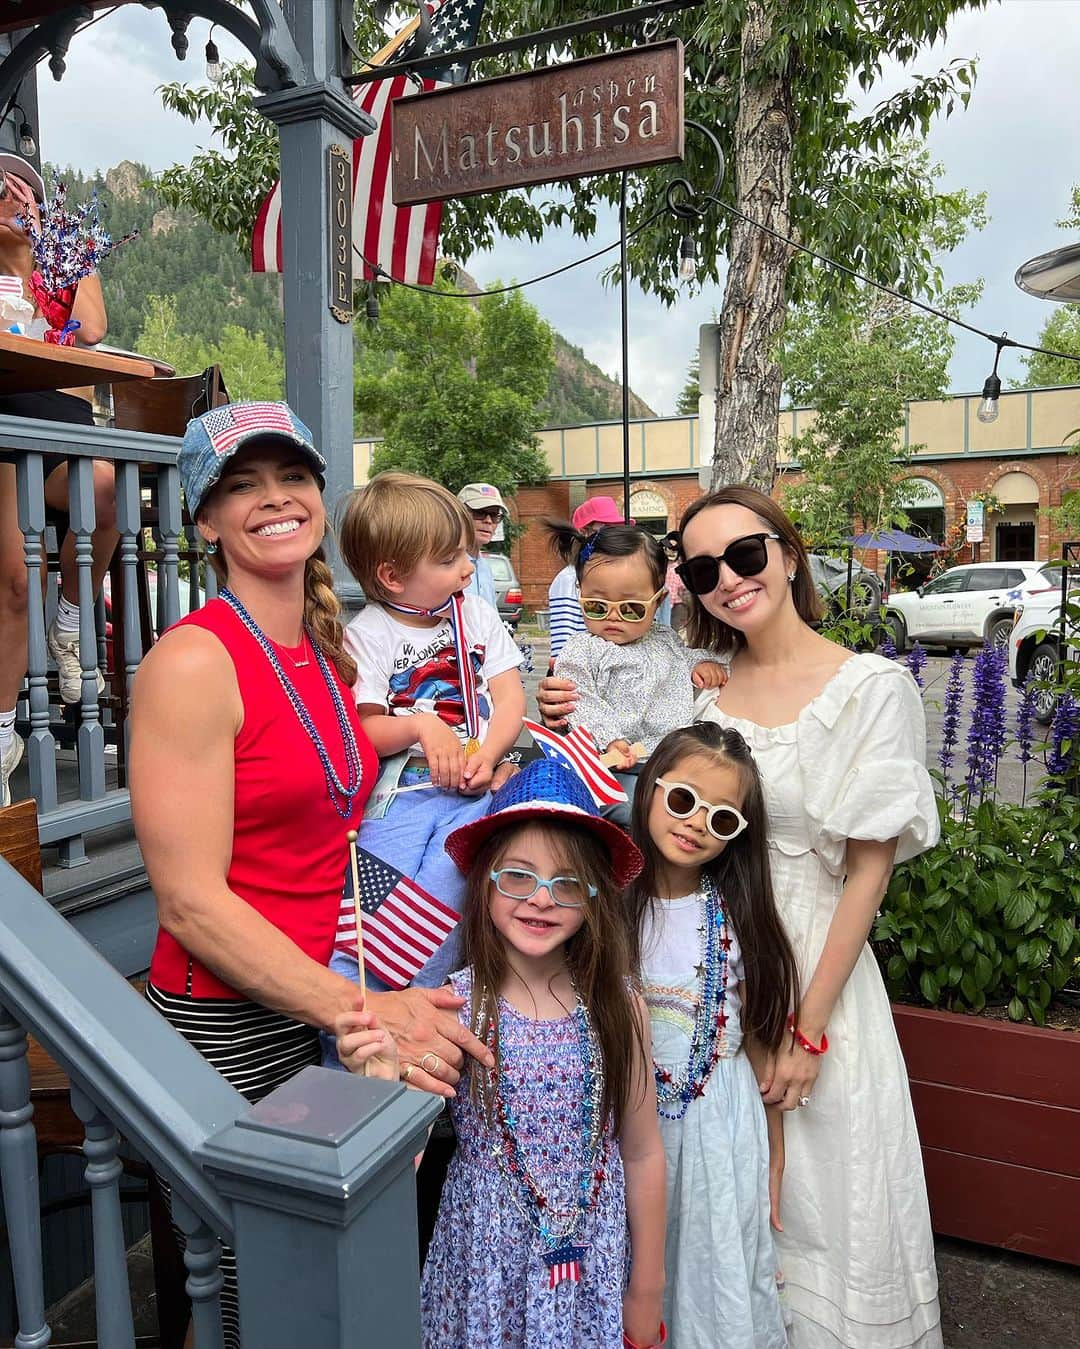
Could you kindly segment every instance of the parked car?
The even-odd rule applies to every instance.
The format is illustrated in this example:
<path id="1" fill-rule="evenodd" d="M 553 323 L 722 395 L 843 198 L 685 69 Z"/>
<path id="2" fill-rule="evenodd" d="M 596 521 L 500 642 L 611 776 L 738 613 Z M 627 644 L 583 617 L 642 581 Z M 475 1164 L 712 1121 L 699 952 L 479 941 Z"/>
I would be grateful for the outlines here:
<path id="1" fill-rule="evenodd" d="M 1048 580 L 1042 589 L 1030 592 L 1016 609 L 1008 646 L 1010 679 L 1018 689 L 1030 679 L 1036 683 L 1033 692 L 1036 720 L 1043 725 L 1049 724 L 1053 717 L 1056 699 L 1051 683 L 1056 680 L 1061 654 L 1060 630 L 1061 598 L 1061 569 L 1050 567 L 1047 571 Z M 1080 637 L 1074 624 L 1066 633 L 1067 656 L 1080 661 Z M 1080 570 L 1069 577 L 1069 603 L 1080 604 Z"/>
<path id="2" fill-rule="evenodd" d="M 886 605 L 886 623 L 899 653 L 914 641 L 964 649 L 988 642 L 1002 648 L 1009 642 L 1015 609 L 1029 594 L 1052 585 L 1055 571 L 1040 562 L 975 563 L 950 568 L 912 592 L 893 592 Z"/>
<path id="3" fill-rule="evenodd" d="M 520 619 L 523 607 L 523 595 L 520 585 L 509 558 L 505 554 L 484 552 L 480 555 L 485 559 L 491 568 L 496 590 L 498 612 L 505 623 L 515 630 Z"/>
<path id="4" fill-rule="evenodd" d="M 882 603 L 882 580 L 877 574 L 856 561 L 852 562 L 850 602 L 848 595 L 848 559 L 844 557 L 823 555 L 811 553 L 809 559 L 813 581 L 822 599 L 832 614 L 836 615 L 847 610 L 863 618 L 876 614 Z"/>

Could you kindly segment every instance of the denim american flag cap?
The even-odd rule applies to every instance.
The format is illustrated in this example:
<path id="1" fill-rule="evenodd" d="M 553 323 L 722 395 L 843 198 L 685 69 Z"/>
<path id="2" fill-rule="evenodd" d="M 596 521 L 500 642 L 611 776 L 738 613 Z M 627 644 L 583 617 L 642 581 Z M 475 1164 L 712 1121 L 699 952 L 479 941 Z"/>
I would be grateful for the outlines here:
<path id="1" fill-rule="evenodd" d="M 626 887 L 640 872 L 644 864 L 641 853 L 627 833 L 603 816 L 580 777 L 562 764 L 550 758 L 542 758 L 531 762 L 490 797 L 486 815 L 454 830 L 447 838 L 444 848 L 461 872 L 468 873 L 480 849 L 490 836 L 502 828 L 532 822 L 558 822 L 594 834 L 605 846 L 610 856 L 613 877 L 618 888 Z"/>
<path id="2" fill-rule="evenodd" d="M 327 462 L 313 444 L 310 431 L 284 401 L 248 401 L 230 403 L 212 409 L 188 421 L 178 458 L 178 467 L 189 511 L 194 520 L 212 487 L 217 483 L 226 464 L 242 447 L 256 441 L 263 443 L 280 443 L 294 448 L 316 473 L 323 487 Z"/>

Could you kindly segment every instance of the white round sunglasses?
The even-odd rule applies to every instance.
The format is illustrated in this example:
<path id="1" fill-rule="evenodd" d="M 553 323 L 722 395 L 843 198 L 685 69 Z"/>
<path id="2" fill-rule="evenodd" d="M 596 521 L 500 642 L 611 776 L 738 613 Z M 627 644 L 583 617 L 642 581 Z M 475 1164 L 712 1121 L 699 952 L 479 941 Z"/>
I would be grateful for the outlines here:
<path id="1" fill-rule="evenodd" d="M 748 822 L 735 807 L 727 805 L 715 805 L 702 799 L 694 788 L 686 784 L 673 782 L 658 778 L 655 785 L 663 791 L 665 809 L 671 817 L 682 820 L 689 819 L 701 810 L 705 810 L 705 824 L 709 833 L 719 841 L 727 842 L 735 838 L 748 827 Z"/>

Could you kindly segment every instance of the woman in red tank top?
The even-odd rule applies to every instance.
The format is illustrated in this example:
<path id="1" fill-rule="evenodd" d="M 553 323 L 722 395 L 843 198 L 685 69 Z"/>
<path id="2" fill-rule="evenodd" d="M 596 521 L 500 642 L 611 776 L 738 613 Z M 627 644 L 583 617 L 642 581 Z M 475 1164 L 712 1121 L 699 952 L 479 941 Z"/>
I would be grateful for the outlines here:
<path id="1" fill-rule="evenodd" d="M 438 1055 L 440 1078 L 424 1084 L 449 1096 L 465 1051 L 487 1056 L 479 1042 L 461 1037 L 456 998 L 431 989 L 369 995 L 370 1011 L 360 1015 L 356 985 L 328 970 L 347 858 L 346 831 L 359 826 L 378 762 L 358 723 L 349 688 L 355 672 L 343 646 L 337 605 L 321 546 L 327 524 L 321 491 L 326 464 L 303 425 L 284 403 L 246 403 L 218 408 L 189 423 L 178 462 L 187 500 L 223 588 L 218 597 L 164 634 L 138 669 L 133 698 L 130 780 L 135 827 L 156 897 L 161 929 L 150 972 L 150 995 L 190 1038 L 201 1006 L 238 1017 L 271 1016 L 258 1032 L 291 1036 L 272 1073 L 242 1063 L 241 1089 L 253 1099 L 318 1057 L 317 1030 L 370 1029 L 346 1066 L 394 1059 L 394 1047 L 375 1026 L 372 1013 L 391 1034 L 405 1062 Z"/>

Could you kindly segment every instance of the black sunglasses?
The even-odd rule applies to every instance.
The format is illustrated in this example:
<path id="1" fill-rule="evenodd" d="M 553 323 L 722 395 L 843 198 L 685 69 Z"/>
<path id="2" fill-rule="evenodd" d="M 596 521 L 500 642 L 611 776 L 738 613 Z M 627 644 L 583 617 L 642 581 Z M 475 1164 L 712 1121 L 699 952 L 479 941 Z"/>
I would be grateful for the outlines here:
<path id="1" fill-rule="evenodd" d="M 696 595 L 710 594 L 719 584 L 721 563 L 726 564 L 731 571 L 744 578 L 758 574 L 764 570 L 768 562 L 767 540 L 779 541 L 780 536 L 774 533 L 762 532 L 741 537 L 731 542 L 720 556 L 698 555 L 687 559 L 675 569 L 687 590 Z"/>

